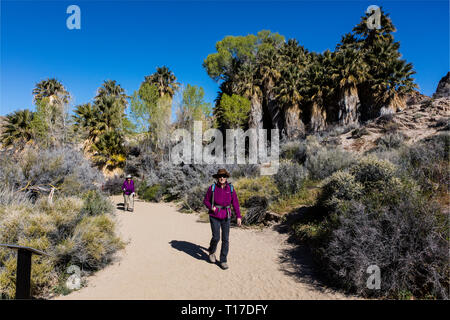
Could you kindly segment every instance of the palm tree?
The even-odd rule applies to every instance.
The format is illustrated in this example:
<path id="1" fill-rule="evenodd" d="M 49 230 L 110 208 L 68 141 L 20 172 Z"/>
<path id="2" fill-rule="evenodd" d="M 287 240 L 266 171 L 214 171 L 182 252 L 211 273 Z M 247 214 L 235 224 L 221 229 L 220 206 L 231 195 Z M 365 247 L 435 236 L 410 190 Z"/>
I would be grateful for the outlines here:
<path id="1" fill-rule="evenodd" d="M 262 95 L 262 93 L 259 85 L 260 81 L 257 77 L 257 69 L 255 65 L 251 63 L 247 63 L 236 69 L 238 71 L 234 74 L 232 83 L 233 87 L 233 92 L 237 94 L 245 97 L 250 100 L 251 106 L 250 114 L 248 122 L 249 128 L 263 129 L 263 125 Z"/>
<path id="2" fill-rule="evenodd" d="M 175 80 L 177 80 L 174 74 L 165 66 L 161 67 L 156 67 L 157 71 L 151 75 L 145 77 L 145 82 L 156 85 L 161 98 L 167 95 L 172 99 L 175 93 L 178 89 L 180 84 Z"/>
<path id="3" fill-rule="evenodd" d="M 73 115 L 74 125 L 76 131 L 85 130 L 87 131 L 87 139 L 89 143 L 94 143 L 97 139 L 104 129 L 104 125 L 102 123 L 98 113 L 97 114 L 96 109 L 92 104 L 88 103 L 76 107 Z"/>
<path id="4" fill-rule="evenodd" d="M 4 147 L 12 146 L 16 146 L 20 149 L 29 141 L 33 139 L 32 121 L 35 114 L 27 109 L 23 110 L 20 110 L 6 116 L 5 120 L 2 126 L 2 132 L 0 137 L 0 141 Z"/>
<path id="5" fill-rule="evenodd" d="M 399 51 L 400 43 L 394 41 L 393 33 L 396 29 L 388 15 L 390 14 L 385 14 L 381 8 L 381 29 L 369 29 L 366 24 L 369 14 L 362 18 L 360 23 L 353 29 L 355 36 L 363 54 L 363 58 L 368 68 L 367 77 L 366 81 L 358 85 L 358 90 L 365 109 L 368 116 L 377 116 L 382 112 L 394 112 L 405 107 L 405 94 L 412 91 L 417 87 L 412 76 L 415 72 L 411 64 L 405 61 L 400 59 L 401 55 Z"/>
<path id="6" fill-rule="evenodd" d="M 124 106 L 124 110 L 126 108 L 128 96 L 125 94 L 125 90 L 118 84 L 116 84 L 116 80 L 105 80 L 102 86 L 98 89 L 96 97 L 93 99 L 96 101 L 100 99 L 104 96 L 110 96 L 114 97 L 119 100 L 119 102 Z"/>
<path id="7" fill-rule="evenodd" d="M 260 50 L 258 53 L 258 63 L 259 61 L 258 76 L 262 85 L 263 99 L 263 104 L 269 115 L 272 128 L 278 128 L 282 127 L 282 123 L 281 110 L 276 102 L 274 88 L 276 83 L 281 76 L 281 62 L 278 48 L 271 47 L 266 50 Z"/>
<path id="8" fill-rule="evenodd" d="M 125 163 L 126 159 L 125 154 L 125 150 L 123 144 L 124 139 L 120 132 L 109 130 L 100 135 L 98 141 L 94 144 L 92 146 L 91 150 L 93 154 L 92 158 L 95 163 L 110 170 L 118 167 L 122 167 Z"/>
<path id="9" fill-rule="evenodd" d="M 34 96 L 34 102 L 36 103 L 41 101 L 45 98 L 49 98 L 49 104 L 52 105 L 56 104 L 61 106 L 63 104 L 67 104 L 70 98 L 70 94 L 66 90 L 64 86 L 57 80 L 54 78 L 43 80 L 36 84 L 36 86 L 32 92 Z"/>
<path id="10" fill-rule="evenodd" d="M 306 71 L 306 78 L 304 87 L 302 88 L 305 96 L 308 101 L 309 113 L 310 118 L 308 125 L 310 131 L 319 131 L 325 129 L 327 122 L 327 113 L 326 106 L 331 104 L 333 100 L 332 98 L 335 90 L 330 75 L 330 71 L 334 55 L 328 49 L 322 54 L 311 53 L 311 62 Z M 331 112 L 335 110 L 330 110 Z"/>
<path id="11" fill-rule="evenodd" d="M 352 45 L 351 35 L 345 35 L 342 40 L 342 45 L 338 46 L 333 61 L 333 66 L 331 72 L 331 79 L 337 83 L 340 92 L 338 103 L 339 107 L 338 120 L 341 125 L 346 125 L 359 121 L 360 117 L 360 100 L 358 94 L 357 86 L 365 81 L 368 77 L 369 69 L 363 58 L 363 52 L 359 49 L 354 41 Z"/>
<path id="12" fill-rule="evenodd" d="M 303 99 L 301 92 L 301 87 L 303 82 L 302 73 L 297 65 L 292 64 L 283 69 L 281 73 L 281 77 L 277 87 L 275 88 L 276 94 L 276 98 L 281 102 L 284 107 L 285 113 L 285 126 L 284 124 L 285 134 L 288 139 L 295 139 L 300 135 L 304 134 L 305 128 L 301 118 L 301 113 L 300 104 Z"/>

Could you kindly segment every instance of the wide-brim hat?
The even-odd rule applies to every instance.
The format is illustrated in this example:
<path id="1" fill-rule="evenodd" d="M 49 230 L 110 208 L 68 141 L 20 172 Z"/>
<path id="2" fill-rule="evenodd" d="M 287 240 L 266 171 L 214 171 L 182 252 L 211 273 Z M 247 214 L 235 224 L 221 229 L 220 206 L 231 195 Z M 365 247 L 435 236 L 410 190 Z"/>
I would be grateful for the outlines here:
<path id="1" fill-rule="evenodd" d="M 226 169 L 219 169 L 216 174 L 213 175 L 213 178 L 218 178 L 218 176 L 223 175 L 224 175 L 228 178 L 230 175 L 227 171 Z"/>
<path id="2" fill-rule="evenodd" d="M 132 177 L 129 173 L 126 177 L 128 180 L 128 178 L 132 178 Z"/>

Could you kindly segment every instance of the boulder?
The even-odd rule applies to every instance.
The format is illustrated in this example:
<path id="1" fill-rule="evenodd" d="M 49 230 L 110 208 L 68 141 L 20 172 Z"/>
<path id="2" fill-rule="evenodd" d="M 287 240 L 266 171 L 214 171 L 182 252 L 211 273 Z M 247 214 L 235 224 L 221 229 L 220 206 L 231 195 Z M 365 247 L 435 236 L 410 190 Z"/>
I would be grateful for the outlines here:
<path id="1" fill-rule="evenodd" d="M 450 72 L 448 72 L 439 82 L 435 93 L 433 94 L 433 98 L 437 99 L 440 98 L 449 98 L 450 96 Z"/>

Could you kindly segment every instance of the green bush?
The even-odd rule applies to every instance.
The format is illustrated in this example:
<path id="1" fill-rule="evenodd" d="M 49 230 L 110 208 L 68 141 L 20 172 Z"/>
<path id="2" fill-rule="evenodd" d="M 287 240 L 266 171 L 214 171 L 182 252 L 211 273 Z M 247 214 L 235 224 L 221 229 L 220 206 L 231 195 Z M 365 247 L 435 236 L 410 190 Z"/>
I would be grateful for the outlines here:
<path id="1" fill-rule="evenodd" d="M 143 182 L 139 188 L 138 190 L 138 194 L 140 198 L 146 201 L 155 202 L 160 202 L 164 193 L 164 188 L 159 184 L 155 184 L 151 186 L 147 186 L 145 182 Z"/>
<path id="2" fill-rule="evenodd" d="M 187 192 L 187 193 L 183 202 L 182 209 L 192 212 L 193 211 L 198 212 L 206 208 L 203 203 L 203 202 L 208 186 L 196 186 Z"/>
<path id="3" fill-rule="evenodd" d="M 114 206 L 110 199 L 102 194 L 99 190 L 91 190 L 87 192 L 81 197 L 84 199 L 84 204 L 82 208 L 82 214 L 92 216 L 94 216 L 106 213 L 114 213 Z"/>
<path id="4" fill-rule="evenodd" d="M 283 162 L 280 166 L 277 173 L 273 177 L 275 183 L 281 195 L 288 196 L 297 193 L 301 188 L 308 176 L 305 168 L 297 163 Z"/>
<path id="5" fill-rule="evenodd" d="M 356 164 L 349 168 L 349 172 L 355 177 L 356 181 L 360 182 L 368 192 L 372 192 L 376 190 L 381 190 L 389 184 L 395 183 L 394 179 L 396 172 L 396 166 L 388 161 L 378 159 L 372 155 L 369 155 L 358 160 Z"/>
<path id="6" fill-rule="evenodd" d="M 345 169 L 352 165 L 356 161 L 354 155 L 350 152 L 343 150 L 339 147 L 331 148 L 327 148 L 323 147 L 316 151 L 318 152 L 308 156 L 305 165 L 306 169 L 307 169 L 311 179 L 317 180 L 321 180 L 329 176 L 336 171 Z"/>
<path id="7" fill-rule="evenodd" d="M 404 145 L 405 138 L 406 138 L 404 134 L 398 133 L 389 133 L 382 136 L 375 141 L 377 148 L 382 150 L 397 149 Z"/>
<path id="8" fill-rule="evenodd" d="M 353 175 L 347 172 L 343 171 L 338 171 L 324 181 L 320 197 L 319 198 L 318 204 L 328 209 L 329 210 L 333 210 L 337 208 L 339 204 L 346 200 L 355 200 L 359 198 L 363 193 L 364 188 L 362 184 L 357 181 Z"/>

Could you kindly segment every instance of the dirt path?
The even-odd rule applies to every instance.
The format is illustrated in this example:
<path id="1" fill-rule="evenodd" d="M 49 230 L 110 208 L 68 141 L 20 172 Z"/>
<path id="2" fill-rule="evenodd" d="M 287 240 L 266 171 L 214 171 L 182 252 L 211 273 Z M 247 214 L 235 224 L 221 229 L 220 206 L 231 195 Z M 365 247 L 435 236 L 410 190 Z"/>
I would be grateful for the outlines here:
<path id="1" fill-rule="evenodd" d="M 230 230 L 230 250 L 228 258 L 229 269 L 224 271 L 217 265 L 208 263 L 206 251 L 211 235 L 209 224 L 198 222 L 198 215 L 178 213 L 174 206 L 169 204 L 156 204 L 136 201 L 134 213 L 117 210 L 118 229 L 123 239 L 129 241 L 125 249 L 118 252 L 116 261 L 88 279 L 87 286 L 67 296 L 61 296 L 56 299 L 239 299 L 346 299 L 344 295 L 326 290 L 311 283 L 310 271 L 301 255 L 296 259 L 286 259 L 287 252 L 293 249 L 286 241 L 288 235 L 279 233 L 272 228 L 261 230 L 246 230 L 235 227 Z M 122 197 L 116 196 L 111 198 L 116 204 L 122 202 Z"/>

